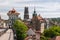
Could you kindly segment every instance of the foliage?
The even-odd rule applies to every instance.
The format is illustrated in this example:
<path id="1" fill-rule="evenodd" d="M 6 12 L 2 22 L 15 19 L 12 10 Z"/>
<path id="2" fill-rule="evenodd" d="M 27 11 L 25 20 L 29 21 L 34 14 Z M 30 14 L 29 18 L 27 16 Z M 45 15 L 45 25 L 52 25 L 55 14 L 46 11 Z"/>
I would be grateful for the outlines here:
<path id="1" fill-rule="evenodd" d="M 45 36 L 41 35 L 40 39 L 43 40 L 47 40 L 47 38 Z"/>
<path id="2" fill-rule="evenodd" d="M 28 28 L 27 27 L 22 21 L 18 20 L 16 21 L 15 22 L 13 26 L 16 31 L 17 36 L 17 40 L 24 40 L 24 39 L 26 36 L 26 32 Z"/>
<path id="3" fill-rule="evenodd" d="M 60 34 L 60 27 L 58 26 L 52 26 L 51 28 L 47 29 L 45 29 L 44 34 L 45 38 L 46 37 L 53 38 L 51 37 L 59 36 Z"/>
<path id="4" fill-rule="evenodd" d="M 50 38 L 49 37 L 45 37 L 43 32 L 40 36 L 40 40 L 49 40 Z"/>

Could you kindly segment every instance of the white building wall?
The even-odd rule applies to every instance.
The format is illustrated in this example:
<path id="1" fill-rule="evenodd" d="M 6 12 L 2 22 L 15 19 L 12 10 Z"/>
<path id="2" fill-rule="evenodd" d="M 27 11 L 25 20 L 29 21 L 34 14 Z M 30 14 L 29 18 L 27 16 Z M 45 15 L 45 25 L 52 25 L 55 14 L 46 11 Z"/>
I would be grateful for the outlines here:
<path id="1" fill-rule="evenodd" d="M 44 31 L 44 27 L 45 23 L 41 23 L 41 27 L 40 30 L 42 34 Z"/>

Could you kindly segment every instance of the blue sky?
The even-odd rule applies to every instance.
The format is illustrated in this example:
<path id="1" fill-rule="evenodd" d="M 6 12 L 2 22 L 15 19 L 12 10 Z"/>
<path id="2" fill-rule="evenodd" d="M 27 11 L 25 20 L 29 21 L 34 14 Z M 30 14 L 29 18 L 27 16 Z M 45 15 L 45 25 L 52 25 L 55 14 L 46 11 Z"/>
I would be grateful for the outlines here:
<path id="1" fill-rule="evenodd" d="M 2 17 L 2 19 L 8 19 L 7 13 L 9 13 L 7 12 L 13 8 L 15 8 L 17 11 L 18 12 L 20 13 L 19 18 L 20 16 L 23 20 L 24 11 L 24 7 L 27 6 L 29 7 L 29 14 L 31 19 L 34 9 L 34 7 L 35 7 L 37 14 L 41 14 L 42 17 L 45 18 L 58 17 L 60 17 L 60 0 L 0 0 L 0 14 Z"/>

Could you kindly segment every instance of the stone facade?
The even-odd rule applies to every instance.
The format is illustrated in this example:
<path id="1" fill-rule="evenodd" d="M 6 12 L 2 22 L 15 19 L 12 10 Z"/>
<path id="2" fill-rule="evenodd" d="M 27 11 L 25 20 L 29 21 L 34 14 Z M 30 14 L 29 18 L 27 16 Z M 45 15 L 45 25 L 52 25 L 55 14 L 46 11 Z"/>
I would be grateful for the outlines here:
<path id="1" fill-rule="evenodd" d="M 1 15 L 0 18 L 0 28 L 7 28 L 7 24 L 5 20 L 1 19 Z"/>

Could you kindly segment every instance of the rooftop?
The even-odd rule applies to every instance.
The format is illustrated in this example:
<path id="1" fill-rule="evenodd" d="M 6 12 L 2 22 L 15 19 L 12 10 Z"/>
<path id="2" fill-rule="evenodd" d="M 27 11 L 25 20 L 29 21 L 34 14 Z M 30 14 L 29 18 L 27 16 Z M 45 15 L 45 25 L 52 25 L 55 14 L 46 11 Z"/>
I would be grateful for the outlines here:
<path id="1" fill-rule="evenodd" d="M 14 8 L 7 13 L 9 15 L 14 14 L 15 15 L 19 15 L 21 13 L 18 13 Z"/>

